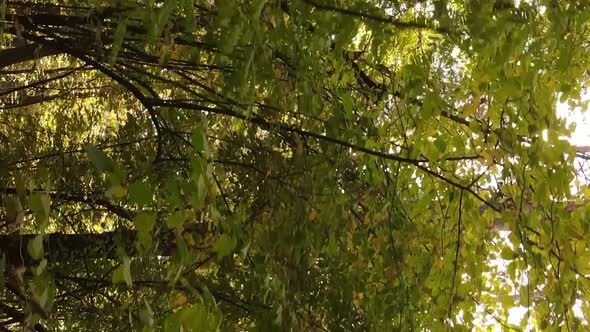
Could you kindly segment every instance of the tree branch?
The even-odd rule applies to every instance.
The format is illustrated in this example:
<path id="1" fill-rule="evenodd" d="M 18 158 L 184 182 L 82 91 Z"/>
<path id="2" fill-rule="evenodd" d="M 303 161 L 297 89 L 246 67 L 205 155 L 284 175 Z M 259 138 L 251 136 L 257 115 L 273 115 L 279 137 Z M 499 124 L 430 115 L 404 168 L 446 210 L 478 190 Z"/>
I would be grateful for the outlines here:
<path id="1" fill-rule="evenodd" d="M 428 29 L 443 34 L 449 34 L 453 32 L 449 29 L 444 27 L 436 27 L 417 22 L 406 22 L 397 20 L 391 17 L 383 17 L 359 12 L 344 8 L 341 8 L 325 4 L 320 4 L 313 0 L 302 0 L 306 3 L 319 10 L 328 11 L 332 11 L 354 17 L 373 21 L 392 25 L 400 29 Z"/>

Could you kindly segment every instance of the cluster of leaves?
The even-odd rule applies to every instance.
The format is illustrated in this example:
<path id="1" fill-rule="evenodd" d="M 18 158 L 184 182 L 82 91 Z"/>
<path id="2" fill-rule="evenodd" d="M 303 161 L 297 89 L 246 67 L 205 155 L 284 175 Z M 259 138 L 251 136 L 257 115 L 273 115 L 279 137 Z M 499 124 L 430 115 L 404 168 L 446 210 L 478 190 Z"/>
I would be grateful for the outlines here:
<path id="1" fill-rule="evenodd" d="M 586 106 L 580 97 L 587 80 L 590 14 L 582 2 L 481 0 L 477 1 L 270 0 L 48 1 L 43 2 L 9 1 L 1 5 L 0 96 L 0 194 L 3 201 L 1 235 L 0 328 L 23 324 L 38 330 L 153 330 L 176 331 L 243 330 L 437 330 L 498 324 L 516 329 L 532 324 L 541 329 L 563 327 L 577 331 L 585 321 L 573 311 L 575 305 L 589 317 L 590 251 L 584 189 L 575 196 L 569 190 L 575 175 L 574 161 L 587 158 L 563 139 L 572 131 L 554 112 L 558 98 L 574 107 Z M 506 325 L 508 310 L 521 305 L 528 309 L 519 327 Z M 497 227 L 510 231 L 502 238 Z"/>

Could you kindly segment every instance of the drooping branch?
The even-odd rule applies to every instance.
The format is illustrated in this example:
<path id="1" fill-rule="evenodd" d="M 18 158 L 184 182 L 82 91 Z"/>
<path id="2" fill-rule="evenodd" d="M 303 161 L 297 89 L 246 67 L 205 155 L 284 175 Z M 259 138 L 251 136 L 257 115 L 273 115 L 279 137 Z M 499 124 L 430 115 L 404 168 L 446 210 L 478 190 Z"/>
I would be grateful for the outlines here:
<path id="1" fill-rule="evenodd" d="M 30 35 L 29 37 L 45 45 L 49 45 L 51 47 L 60 49 L 65 53 L 69 54 L 77 58 L 96 69 L 122 86 L 132 94 L 146 109 L 154 126 L 155 131 L 158 138 L 157 142 L 156 161 L 160 159 L 162 155 L 163 144 L 162 141 L 162 125 L 158 119 L 158 116 L 153 104 L 149 101 L 150 99 L 141 92 L 139 88 L 126 78 L 102 63 L 94 59 L 78 49 L 68 46 L 66 42 L 62 43 L 57 42 L 58 38 L 56 35 L 50 36 L 56 40 L 47 40 L 37 36 Z"/>
<path id="2" fill-rule="evenodd" d="M 151 100 L 156 105 L 166 107 L 176 107 L 204 111 L 216 114 L 220 114 L 229 116 L 247 121 L 257 125 L 264 129 L 269 130 L 277 129 L 281 131 L 298 134 L 304 137 L 311 138 L 345 147 L 355 151 L 381 158 L 405 163 L 413 165 L 424 171 L 457 188 L 467 191 L 483 203 L 494 210 L 498 210 L 498 208 L 488 201 L 483 198 L 467 185 L 463 185 L 436 172 L 428 168 L 423 164 L 431 161 L 425 158 L 411 158 L 402 156 L 398 154 L 387 153 L 371 149 L 322 134 L 320 134 L 284 124 L 278 123 L 271 123 L 262 118 L 253 116 L 248 117 L 226 108 L 214 107 L 208 107 L 180 101 L 166 100 Z M 446 157 L 441 160 L 445 161 L 472 160 L 480 159 L 480 155 L 468 155 L 464 156 Z"/>
<path id="3" fill-rule="evenodd" d="M 67 155 L 78 153 L 83 153 L 87 150 L 83 149 L 74 149 L 76 150 L 60 151 L 46 154 L 20 160 L 8 163 L 8 166 L 12 166 L 21 164 L 31 162 L 42 160 L 55 157 L 61 157 Z M 156 136 L 146 136 L 148 137 L 139 138 L 135 140 L 131 141 L 124 142 L 101 146 L 96 147 L 101 150 L 109 149 L 131 145 L 140 143 L 149 140 L 156 138 Z"/>
<path id="4" fill-rule="evenodd" d="M 44 79 L 37 81 L 21 86 L 3 91 L 0 92 L 0 96 L 8 95 L 15 92 L 24 90 L 32 88 L 46 84 L 55 81 L 65 78 L 73 74 L 78 70 L 83 68 L 87 66 L 81 66 L 83 67 L 74 68 L 64 73 Z"/>
<path id="5" fill-rule="evenodd" d="M 317 133 L 280 123 L 272 123 L 258 116 L 247 116 L 226 108 L 220 107 L 211 107 L 203 106 L 188 102 L 175 100 L 163 100 L 159 99 L 151 101 L 154 105 L 164 107 L 175 107 L 203 111 L 211 113 L 224 115 L 243 120 L 258 125 L 263 129 L 270 130 L 276 129 L 287 132 L 298 134 L 302 136 L 312 138 L 331 143 L 373 156 L 389 160 L 398 161 L 411 164 L 416 164 L 429 162 L 431 160 L 424 158 L 413 158 L 405 157 L 399 154 L 387 153 L 371 149 L 322 134 Z M 447 157 L 440 159 L 443 161 L 476 160 L 482 157 L 478 155 L 468 155 L 464 156 L 455 156 Z"/>
<path id="6" fill-rule="evenodd" d="M 452 32 L 451 30 L 445 27 L 437 27 L 420 22 L 402 21 L 389 17 L 384 17 L 356 11 L 350 9 L 337 7 L 323 3 L 319 3 L 314 0 L 304 0 L 304 2 L 319 10 L 330 11 L 354 17 L 374 21 L 380 23 L 389 24 L 399 29 L 425 29 L 434 31 L 443 34 L 448 34 Z"/>
<path id="7" fill-rule="evenodd" d="M 20 101 L 15 103 L 6 104 L 0 107 L 0 109 L 6 110 L 19 108 L 48 102 L 56 100 L 69 98 L 73 97 L 82 99 L 89 98 L 95 96 L 91 93 L 66 93 L 62 93 L 47 95 L 41 95 L 26 97 Z"/>

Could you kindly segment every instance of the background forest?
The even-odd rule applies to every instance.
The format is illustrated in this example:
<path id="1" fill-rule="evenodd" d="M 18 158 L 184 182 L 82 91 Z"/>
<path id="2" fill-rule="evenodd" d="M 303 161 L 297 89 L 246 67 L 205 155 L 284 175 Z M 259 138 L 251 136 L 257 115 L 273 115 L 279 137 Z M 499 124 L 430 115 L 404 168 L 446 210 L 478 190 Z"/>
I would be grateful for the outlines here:
<path id="1" fill-rule="evenodd" d="M 368 331 L 401 331 L 586 330 L 590 311 L 590 228 L 585 148 L 570 146 L 566 138 L 574 128 L 555 115 L 558 101 L 583 109 L 590 62 L 590 10 L 586 1 L 427 0 L 0 0 L 0 331 Z M 506 321 L 510 308 L 524 309 L 520 324 Z"/>

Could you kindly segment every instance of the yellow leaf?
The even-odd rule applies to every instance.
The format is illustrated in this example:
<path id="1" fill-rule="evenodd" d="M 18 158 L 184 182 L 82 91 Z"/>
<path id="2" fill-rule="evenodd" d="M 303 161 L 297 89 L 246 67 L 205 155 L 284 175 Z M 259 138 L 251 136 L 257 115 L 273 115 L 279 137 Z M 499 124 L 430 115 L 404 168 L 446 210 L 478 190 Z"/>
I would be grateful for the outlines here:
<path id="1" fill-rule="evenodd" d="M 396 274 L 394 268 L 392 267 L 388 267 L 383 270 L 385 278 L 389 281 L 392 281 L 395 277 Z"/>
<path id="2" fill-rule="evenodd" d="M 487 165 L 492 165 L 494 164 L 495 152 L 494 150 L 482 150 L 480 154 L 485 160 Z"/>
<path id="3" fill-rule="evenodd" d="M 358 307 L 360 307 L 360 301 L 363 299 L 364 295 L 362 292 L 358 292 L 354 291 L 353 294 L 353 304 Z"/>
<path id="4" fill-rule="evenodd" d="M 476 103 L 472 102 L 471 103 L 465 104 L 463 108 L 463 112 L 468 115 L 474 115 L 476 114 L 478 110 L 478 106 Z"/>
<path id="5" fill-rule="evenodd" d="M 177 295 L 172 304 L 172 308 L 177 308 L 185 305 L 188 301 L 188 300 L 187 296 L 182 293 L 181 293 Z"/>
<path id="6" fill-rule="evenodd" d="M 317 216 L 317 212 L 316 210 L 312 210 L 309 214 L 308 216 L 308 220 L 311 221 L 312 221 L 316 220 Z"/>
<path id="7" fill-rule="evenodd" d="M 123 198 L 127 193 L 127 189 L 123 187 L 120 185 L 117 185 L 113 186 L 105 192 L 105 194 L 107 197 L 111 197 L 117 199 Z"/>
<path id="8" fill-rule="evenodd" d="M 443 262 L 442 258 L 435 260 L 432 266 L 435 271 L 441 271 L 443 267 Z"/>

